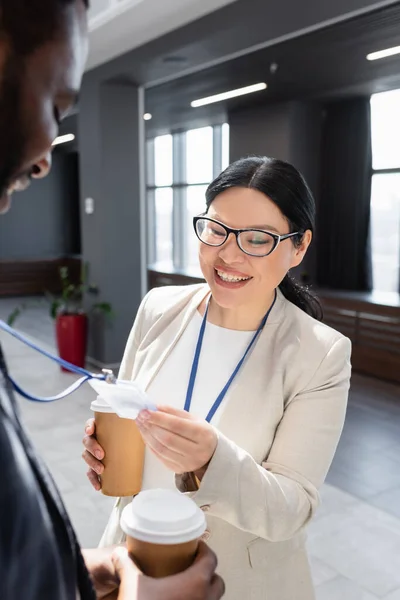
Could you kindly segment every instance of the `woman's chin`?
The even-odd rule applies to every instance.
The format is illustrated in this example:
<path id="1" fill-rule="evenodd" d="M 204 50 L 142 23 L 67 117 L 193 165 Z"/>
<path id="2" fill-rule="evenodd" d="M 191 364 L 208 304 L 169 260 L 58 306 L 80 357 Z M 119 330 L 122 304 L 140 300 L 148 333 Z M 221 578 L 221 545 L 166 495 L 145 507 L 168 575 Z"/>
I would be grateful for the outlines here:
<path id="1" fill-rule="evenodd" d="M 246 304 L 246 297 L 250 298 L 248 289 L 251 280 L 244 285 L 229 284 L 229 282 L 224 282 L 217 280 L 218 275 L 215 272 L 215 277 L 207 278 L 207 282 L 211 290 L 212 296 L 216 303 L 222 308 L 233 309 L 241 305 Z"/>

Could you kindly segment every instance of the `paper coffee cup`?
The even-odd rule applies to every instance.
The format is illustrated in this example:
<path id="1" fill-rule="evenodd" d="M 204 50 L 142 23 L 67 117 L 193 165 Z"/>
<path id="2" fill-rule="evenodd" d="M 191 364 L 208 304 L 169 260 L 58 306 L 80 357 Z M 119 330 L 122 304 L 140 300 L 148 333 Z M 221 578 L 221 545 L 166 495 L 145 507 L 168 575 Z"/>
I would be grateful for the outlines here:
<path id="1" fill-rule="evenodd" d="M 197 552 L 199 540 L 206 530 L 206 520 L 203 511 L 189 498 L 176 491 L 159 489 L 154 489 L 139 493 L 124 510 L 121 516 L 121 527 L 127 537 L 127 544 L 128 550 L 142 572 L 151 577 L 160 578 L 176 574 L 186 570 L 193 562 Z"/>
<path id="2" fill-rule="evenodd" d="M 98 398 L 91 405 L 91 409 L 94 413 L 96 426 L 96 437 L 105 454 L 103 461 L 104 470 L 100 478 L 102 486 L 101 490 L 104 495 L 112 497 L 137 495 L 140 491 L 142 483 L 145 446 L 141 435 L 134 420 L 120 418 L 107 403 Z"/>

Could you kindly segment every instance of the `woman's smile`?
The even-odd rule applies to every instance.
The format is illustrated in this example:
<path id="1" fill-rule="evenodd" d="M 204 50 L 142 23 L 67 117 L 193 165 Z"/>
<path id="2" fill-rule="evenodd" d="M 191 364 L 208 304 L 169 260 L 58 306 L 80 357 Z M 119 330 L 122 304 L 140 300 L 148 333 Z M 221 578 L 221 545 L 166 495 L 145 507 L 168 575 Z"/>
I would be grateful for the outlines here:
<path id="1" fill-rule="evenodd" d="M 215 267 L 214 272 L 214 277 L 216 284 L 228 289 L 235 289 L 243 287 L 247 285 L 251 281 L 252 277 L 243 273 L 224 267 Z"/>

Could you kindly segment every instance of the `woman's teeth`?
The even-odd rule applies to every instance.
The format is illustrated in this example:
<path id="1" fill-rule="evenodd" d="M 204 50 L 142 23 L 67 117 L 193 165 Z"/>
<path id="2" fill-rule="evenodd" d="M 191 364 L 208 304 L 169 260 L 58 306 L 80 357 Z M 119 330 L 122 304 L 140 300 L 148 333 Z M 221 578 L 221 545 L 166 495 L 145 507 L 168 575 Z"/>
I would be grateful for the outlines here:
<path id="1" fill-rule="evenodd" d="M 230 282 L 235 282 L 246 281 L 248 280 L 252 278 L 250 277 L 242 277 L 236 276 L 217 270 L 216 270 L 218 275 L 223 281 Z"/>

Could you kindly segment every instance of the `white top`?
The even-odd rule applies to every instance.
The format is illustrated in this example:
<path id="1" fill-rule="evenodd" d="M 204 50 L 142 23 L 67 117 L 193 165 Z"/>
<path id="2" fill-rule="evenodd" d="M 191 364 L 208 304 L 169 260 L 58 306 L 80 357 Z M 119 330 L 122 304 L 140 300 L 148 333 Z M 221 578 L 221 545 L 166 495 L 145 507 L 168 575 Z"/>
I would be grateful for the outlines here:
<path id="1" fill-rule="evenodd" d="M 205 419 L 218 396 L 226 384 L 244 353 L 255 332 L 231 330 L 214 325 L 207 322 L 192 400 L 190 412 L 199 417 Z M 181 409 L 184 408 L 188 384 L 197 342 L 202 321 L 201 315 L 197 311 L 149 387 L 147 392 L 153 402 Z M 146 447 L 142 489 L 163 488 L 175 489 L 174 473 L 166 468 L 150 450 Z M 226 400 L 226 396 L 211 422 L 214 426 L 218 425 Z"/>

